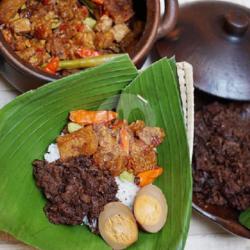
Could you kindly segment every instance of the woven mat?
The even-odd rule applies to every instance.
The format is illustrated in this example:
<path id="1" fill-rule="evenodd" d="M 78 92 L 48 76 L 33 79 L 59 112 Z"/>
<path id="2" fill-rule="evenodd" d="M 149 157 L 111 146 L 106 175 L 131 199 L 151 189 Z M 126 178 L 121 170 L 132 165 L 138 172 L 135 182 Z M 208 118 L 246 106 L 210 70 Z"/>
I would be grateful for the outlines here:
<path id="1" fill-rule="evenodd" d="M 194 88 L 193 73 L 193 69 L 192 65 L 186 62 L 179 62 L 181 63 L 177 63 L 177 72 L 179 79 L 180 91 L 183 110 L 185 124 L 187 133 L 187 137 L 189 146 L 190 155 L 190 159 L 192 159 L 193 150 L 194 130 Z"/>

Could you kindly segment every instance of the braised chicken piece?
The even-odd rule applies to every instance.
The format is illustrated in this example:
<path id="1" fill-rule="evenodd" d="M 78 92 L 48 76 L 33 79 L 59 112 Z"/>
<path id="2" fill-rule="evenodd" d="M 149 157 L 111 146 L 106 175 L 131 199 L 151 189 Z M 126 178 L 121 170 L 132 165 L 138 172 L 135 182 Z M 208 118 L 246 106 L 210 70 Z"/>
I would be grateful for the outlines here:
<path id="1" fill-rule="evenodd" d="M 94 163 L 102 169 L 108 169 L 112 174 L 112 175 L 116 176 L 118 175 L 125 169 L 126 161 L 125 155 L 121 148 L 119 144 L 119 141 L 118 134 L 116 133 L 106 126 L 100 125 L 102 126 L 96 126 L 95 131 L 96 129 L 99 140 L 99 144 L 97 152 L 93 155 L 94 161 Z M 113 132 L 114 134 L 111 133 Z"/>
<path id="2" fill-rule="evenodd" d="M 126 121 L 115 119 L 115 120 L 98 124 L 89 125 L 75 132 L 61 136 L 57 140 L 61 158 L 65 159 L 80 155 L 89 156 L 93 156 L 94 164 L 103 170 L 109 170 L 113 176 L 119 176 L 124 170 L 132 172 L 136 175 L 145 171 L 154 169 L 157 165 L 157 154 L 155 149 L 164 139 L 165 135 L 162 129 L 157 127 L 147 127 L 143 121 L 137 121 L 128 126 Z"/>
<path id="3" fill-rule="evenodd" d="M 145 144 L 155 147 L 157 147 L 163 140 L 165 136 L 164 130 L 158 127 L 151 127 L 147 126 L 146 128 L 144 121 L 139 120 L 135 122 L 134 122 L 129 125 L 129 129 L 130 129 L 135 133 L 138 138 L 142 140 Z"/>
<path id="4" fill-rule="evenodd" d="M 145 144 L 142 140 L 135 139 L 133 143 L 130 144 L 130 154 L 129 159 L 127 164 L 127 168 L 128 170 L 133 172 L 134 176 L 140 173 L 145 171 L 154 169 L 157 165 L 157 153 L 155 152 L 155 148 Z"/>
<path id="5" fill-rule="evenodd" d="M 136 134 L 139 138 L 141 140 L 147 145 L 153 147 L 151 146 L 156 147 L 160 144 L 161 144 L 163 137 L 164 133 L 162 129 L 157 127 L 145 127 L 142 129 L 137 131 Z"/>
<path id="6" fill-rule="evenodd" d="M 93 155 L 97 150 L 98 146 L 98 138 L 95 132 L 94 131 L 92 126 L 87 126 L 75 132 L 61 136 L 57 137 L 57 142 L 60 154 L 61 160 L 65 160 L 72 157 L 81 156 L 79 155 L 89 156 Z"/>

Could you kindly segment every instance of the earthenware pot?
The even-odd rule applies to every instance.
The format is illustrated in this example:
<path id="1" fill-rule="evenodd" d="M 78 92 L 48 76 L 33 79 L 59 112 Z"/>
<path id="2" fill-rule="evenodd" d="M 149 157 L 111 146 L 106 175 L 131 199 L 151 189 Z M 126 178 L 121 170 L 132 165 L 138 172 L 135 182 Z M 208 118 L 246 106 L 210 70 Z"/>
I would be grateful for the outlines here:
<path id="1" fill-rule="evenodd" d="M 145 29 L 141 38 L 128 52 L 134 63 L 139 67 L 143 62 L 157 39 L 161 38 L 171 31 L 175 26 L 177 20 L 178 10 L 178 0 L 165 0 L 165 6 L 166 6 L 164 15 L 162 19 L 161 18 L 160 0 L 147 0 L 145 1 L 134 1 L 136 15 L 145 21 Z M 2 35 L 0 33 L 0 72 L 4 78 L 10 82 L 17 89 L 22 92 L 39 87 L 44 84 L 58 79 L 59 77 L 53 76 L 33 67 L 30 65 L 20 60 L 15 54 L 15 53 L 4 40 Z"/>

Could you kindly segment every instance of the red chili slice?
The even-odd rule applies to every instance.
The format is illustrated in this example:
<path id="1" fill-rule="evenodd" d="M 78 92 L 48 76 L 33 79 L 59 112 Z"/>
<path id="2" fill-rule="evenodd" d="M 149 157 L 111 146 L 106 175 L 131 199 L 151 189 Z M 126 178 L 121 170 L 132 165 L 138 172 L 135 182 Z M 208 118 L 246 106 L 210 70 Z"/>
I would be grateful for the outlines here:
<path id="1" fill-rule="evenodd" d="M 46 71 L 48 73 L 52 74 L 56 74 L 57 70 L 58 72 L 59 64 L 59 58 L 57 57 L 53 57 L 50 61 L 46 66 L 44 69 L 44 71 Z"/>

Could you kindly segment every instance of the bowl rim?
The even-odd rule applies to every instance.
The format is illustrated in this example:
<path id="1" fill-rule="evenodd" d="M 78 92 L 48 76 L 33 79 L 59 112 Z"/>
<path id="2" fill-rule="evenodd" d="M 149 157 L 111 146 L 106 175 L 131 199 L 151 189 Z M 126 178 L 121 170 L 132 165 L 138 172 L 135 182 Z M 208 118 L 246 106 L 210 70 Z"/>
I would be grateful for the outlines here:
<path id="1" fill-rule="evenodd" d="M 203 216 L 219 226 L 229 233 L 243 238 L 250 239 L 250 231 L 238 222 L 238 224 L 236 221 L 223 218 L 203 208 L 197 203 L 193 199 L 192 205 L 193 209 Z"/>

